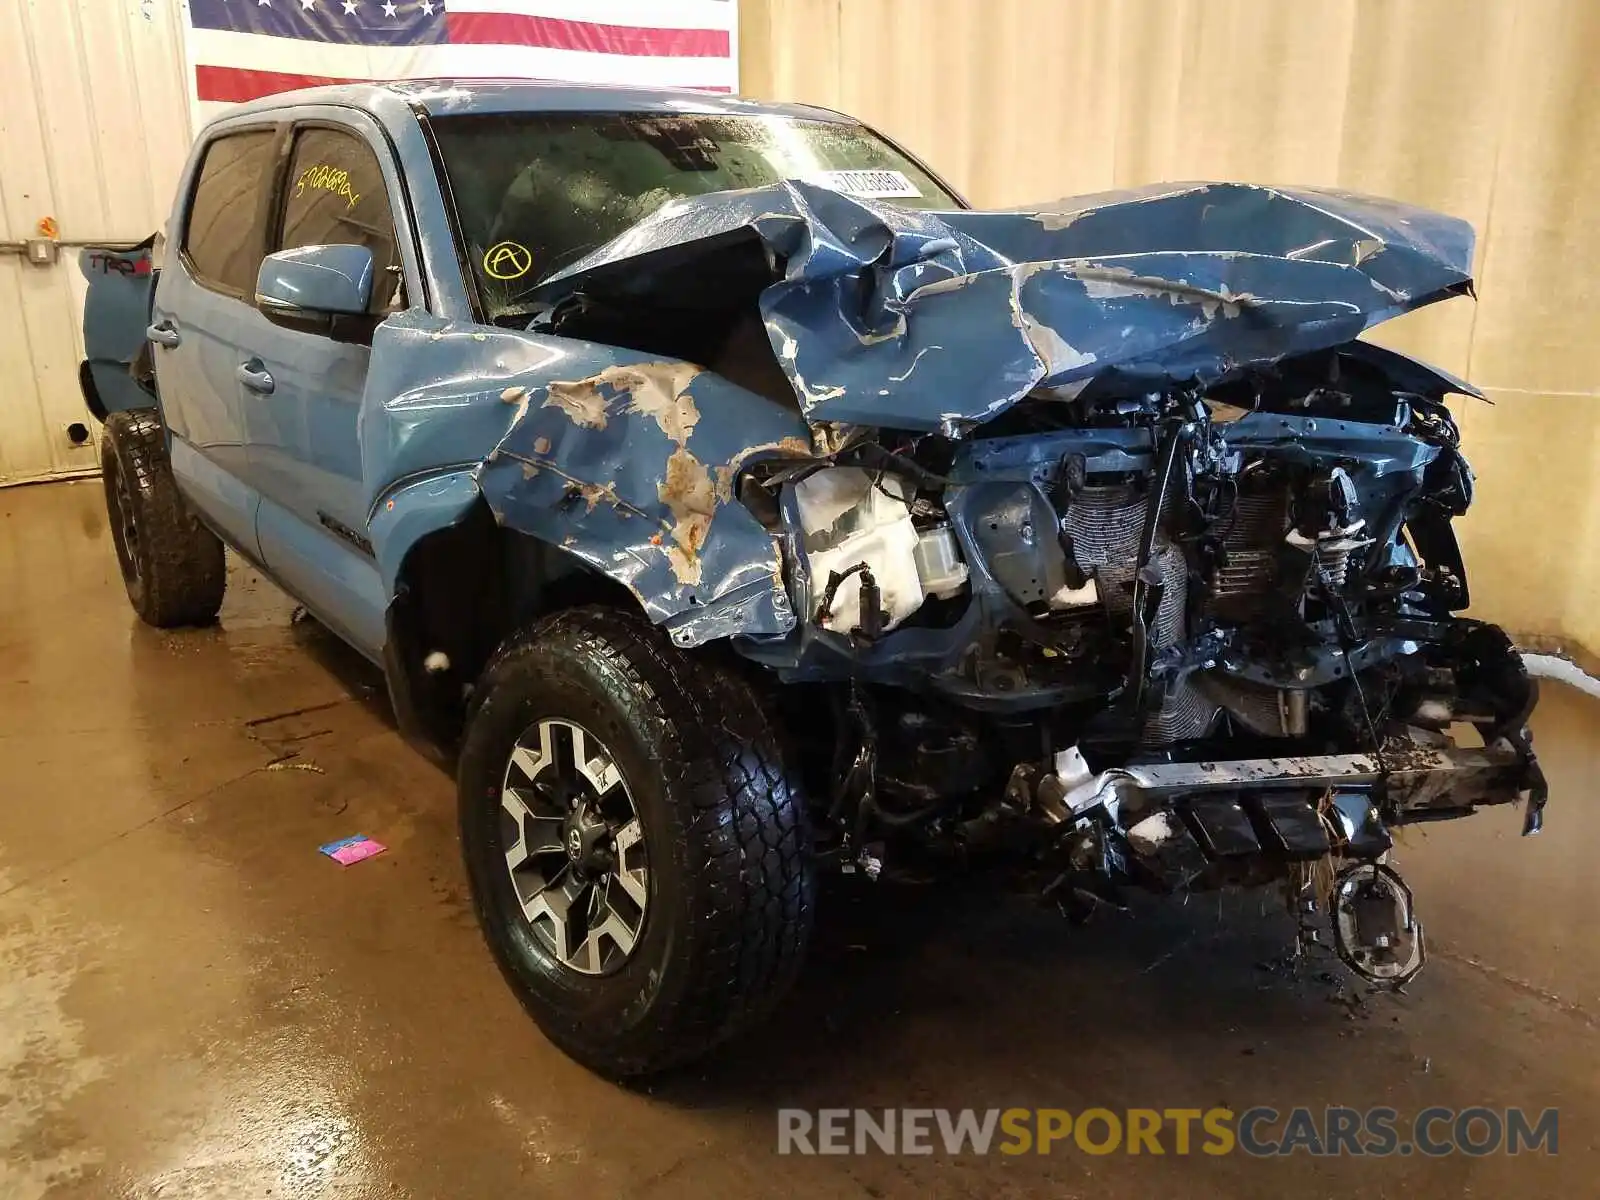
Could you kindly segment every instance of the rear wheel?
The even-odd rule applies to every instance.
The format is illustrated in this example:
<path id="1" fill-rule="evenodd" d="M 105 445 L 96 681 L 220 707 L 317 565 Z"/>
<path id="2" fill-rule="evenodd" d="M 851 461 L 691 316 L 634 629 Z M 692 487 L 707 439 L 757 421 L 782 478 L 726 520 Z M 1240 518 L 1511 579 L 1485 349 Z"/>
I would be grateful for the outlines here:
<path id="1" fill-rule="evenodd" d="M 571 1056 L 610 1076 L 637 1076 L 691 1060 L 761 1017 L 788 988 L 800 965 L 811 922 L 813 882 L 800 796 L 790 785 L 775 739 L 749 686 L 732 672 L 678 651 L 644 621 L 609 609 L 578 609 L 559 614 L 514 637 L 491 661 L 477 691 L 459 764 L 460 817 L 465 857 L 480 923 L 504 973 L 547 1036 Z"/>
<path id="2" fill-rule="evenodd" d="M 146 623 L 163 628 L 213 622 L 220 608 L 225 586 L 225 556 L 222 542 L 192 516 L 178 490 L 170 466 L 162 427 L 155 409 L 112 412 L 106 421 L 101 442 L 102 476 L 115 549 L 130 604 Z"/>

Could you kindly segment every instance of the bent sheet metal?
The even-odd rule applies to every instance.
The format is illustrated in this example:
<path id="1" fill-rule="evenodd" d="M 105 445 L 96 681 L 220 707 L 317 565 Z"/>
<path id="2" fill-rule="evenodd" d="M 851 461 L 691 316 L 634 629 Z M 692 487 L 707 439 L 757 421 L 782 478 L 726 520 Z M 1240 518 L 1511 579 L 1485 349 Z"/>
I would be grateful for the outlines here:
<path id="1" fill-rule="evenodd" d="M 1473 234 L 1467 222 L 1403 204 L 1330 190 L 1273 188 L 1242 184 L 1170 184 L 1065 200 L 1035 211 L 922 213 L 794 181 L 675 201 L 540 287 L 538 297 L 553 306 L 580 293 L 618 304 L 668 297 L 718 259 L 731 259 L 757 241 L 771 266 L 771 280 L 758 300 L 772 346 L 808 420 L 869 424 L 916 431 L 986 420 L 1037 388 L 1080 388 L 1096 378 L 1119 377 L 1132 386 L 1214 381 L 1238 367 L 1341 344 L 1378 322 L 1469 289 Z"/>

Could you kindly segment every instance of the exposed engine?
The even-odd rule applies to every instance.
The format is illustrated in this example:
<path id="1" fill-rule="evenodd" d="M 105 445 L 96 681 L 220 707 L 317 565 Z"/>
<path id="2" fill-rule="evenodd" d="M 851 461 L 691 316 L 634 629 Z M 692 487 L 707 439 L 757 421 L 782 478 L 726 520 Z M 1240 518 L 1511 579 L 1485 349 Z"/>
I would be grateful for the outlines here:
<path id="1" fill-rule="evenodd" d="M 1408 979 L 1423 957 L 1408 891 L 1383 861 L 1392 826 L 1526 797 L 1526 830 L 1537 830 L 1545 790 L 1525 730 L 1535 691 L 1498 628 L 1453 616 L 1468 596 L 1450 521 L 1471 501 L 1471 476 L 1442 396 L 1409 391 L 1387 375 L 1381 352 L 1359 345 L 1290 361 L 1198 394 L 1039 394 L 989 426 L 910 438 L 867 429 L 842 430 L 825 463 L 777 470 L 762 484 L 788 517 L 793 571 L 809 622 L 784 656 L 742 646 L 792 682 L 836 680 L 829 823 L 842 861 L 875 867 L 882 845 L 908 836 L 964 853 L 1018 839 L 1060 866 L 1081 899 L 1120 879 L 1176 890 L 1300 877 L 1306 864 L 1328 859 L 1347 870 L 1325 896 L 1336 946 L 1355 970 L 1376 981 Z"/>

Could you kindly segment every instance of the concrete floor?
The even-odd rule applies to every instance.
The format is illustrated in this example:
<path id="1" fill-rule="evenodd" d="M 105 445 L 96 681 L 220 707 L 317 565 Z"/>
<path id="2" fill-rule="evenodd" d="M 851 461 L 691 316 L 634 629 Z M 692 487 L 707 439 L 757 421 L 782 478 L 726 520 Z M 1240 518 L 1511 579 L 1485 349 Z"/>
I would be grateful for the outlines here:
<path id="1" fill-rule="evenodd" d="M 121 595 L 97 481 L 0 491 L 0 1197 L 521 1196 L 1422 1196 L 1591 1194 L 1600 1090 L 1599 884 L 1588 849 L 1600 822 L 1589 805 L 1600 762 L 1600 704 L 1571 690 L 1550 689 L 1534 723 L 1554 792 L 1546 835 L 1523 843 L 1512 811 L 1411 834 L 1400 855 L 1432 938 L 1433 963 L 1407 995 L 1354 1002 L 1323 978 L 1291 979 L 1258 966 L 1285 945 L 1287 922 L 1240 903 L 1223 924 L 1213 900 L 1075 928 L 1024 899 L 998 899 L 974 887 L 864 893 L 830 889 L 808 975 L 771 1024 L 702 1070 L 633 1092 L 598 1081 L 554 1052 L 520 1010 L 479 942 L 456 853 L 452 781 L 396 736 L 375 675 L 248 570 L 234 570 L 220 628 L 166 635 L 140 626 Z M 776 1106 L 1150 1107 L 1384 1103 L 1410 1114 L 1430 1104 L 1561 1107 L 1560 1157 L 1337 1160 L 1122 1156 L 776 1158 Z M 388 855 L 343 870 L 315 852 L 319 844 L 360 831 L 389 844 Z"/>

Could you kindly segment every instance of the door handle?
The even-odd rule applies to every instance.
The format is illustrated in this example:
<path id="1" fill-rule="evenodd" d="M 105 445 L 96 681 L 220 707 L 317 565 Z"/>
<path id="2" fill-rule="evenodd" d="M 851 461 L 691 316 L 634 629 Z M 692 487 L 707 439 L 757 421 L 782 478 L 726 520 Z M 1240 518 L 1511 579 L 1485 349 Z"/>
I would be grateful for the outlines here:
<path id="1" fill-rule="evenodd" d="M 181 337 L 175 325 L 170 320 L 164 320 L 147 327 L 147 340 L 169 349 L 177 348 L 181 343 Z"/>
<path id="2" fill-rule="evenodd" d="M 275 381 L 259 359 L 252 359 L 239 365 L 236 371 L 237 380 L 248 390 L 264 395 L 273 393 L 275 387 Z"/>

